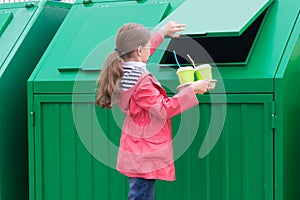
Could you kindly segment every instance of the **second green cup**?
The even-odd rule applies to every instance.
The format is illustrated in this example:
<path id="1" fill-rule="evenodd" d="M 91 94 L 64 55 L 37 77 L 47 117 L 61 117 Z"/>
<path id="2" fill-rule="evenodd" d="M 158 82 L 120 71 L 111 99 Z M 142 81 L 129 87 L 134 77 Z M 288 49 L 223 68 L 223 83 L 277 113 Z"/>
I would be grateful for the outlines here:
<path id="1" fill-rule="evenodd" d="M 211 69 L 212 67 L 208 64 L 201 64 L 203 65 L 196 66 L 195 70 L 196 78 L 199 80 L 212 80 L 212 73 Z"/>

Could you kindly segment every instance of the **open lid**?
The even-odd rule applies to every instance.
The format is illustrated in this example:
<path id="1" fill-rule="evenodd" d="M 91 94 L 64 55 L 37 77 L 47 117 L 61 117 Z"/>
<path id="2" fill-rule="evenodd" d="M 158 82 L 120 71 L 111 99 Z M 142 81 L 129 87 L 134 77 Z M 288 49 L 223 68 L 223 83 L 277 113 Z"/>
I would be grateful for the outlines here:
<path id="1" fill-rule="evenodd" d="M 240 36 L 263 11 L 271 4 L 272 0 L 226 0 L 227 1 L 212 0 L 208 1 L 204 0 L 187 0 L 172 13 L 162 21 L 162 25 L 167 21 L 176 21 L 180 20 L 180 23 L 186 23 L 186 30 L 181 32 L 182 34 L 189 35 L 194 35 L 219 36 Z"/>

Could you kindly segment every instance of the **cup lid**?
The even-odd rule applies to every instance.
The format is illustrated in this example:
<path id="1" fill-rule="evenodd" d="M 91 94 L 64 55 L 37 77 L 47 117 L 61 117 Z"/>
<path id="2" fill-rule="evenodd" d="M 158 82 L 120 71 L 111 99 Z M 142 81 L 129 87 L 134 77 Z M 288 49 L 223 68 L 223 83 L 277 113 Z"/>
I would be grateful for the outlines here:
<path id="1" fill-rule="evenodd" d="M 210 64 L 204 64 L 196 66 L 196 69 L 208 68 L 212 68 Z"/>
<path id="2" fill-rule="evenodd" d="M 177 73 L 178 72 L 186 70 L 194 70 L 194 68 L 190 66 L 185 66 L 187 67 L 181 67 L 177 69 Z"/>

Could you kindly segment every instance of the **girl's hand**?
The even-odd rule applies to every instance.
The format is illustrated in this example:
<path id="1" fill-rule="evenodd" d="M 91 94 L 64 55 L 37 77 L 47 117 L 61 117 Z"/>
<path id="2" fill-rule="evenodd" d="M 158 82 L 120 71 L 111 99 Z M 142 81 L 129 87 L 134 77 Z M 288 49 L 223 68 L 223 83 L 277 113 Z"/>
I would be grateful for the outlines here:
<path id="1" fill-rule="evenodd" d="M 159 31 L 164 37 L 167 36 L 174 37 L 178 37 L 180 36 L 177 32 L 185 30 L 185 26 L 187 25 L 183 24 L 179 24 L 178 22 L 173 21 L 169 21 L 166 25 L 159 30 Z"/>
<path id="2" fill-rule="evenodd" d="M 209 81 L 205 80 L 199 80 L 195 82 L 193 82 L 191 86 L 195 93 L 198 94 L 205 94 L 203 93 L 207 92 L 209 85 Z"/>

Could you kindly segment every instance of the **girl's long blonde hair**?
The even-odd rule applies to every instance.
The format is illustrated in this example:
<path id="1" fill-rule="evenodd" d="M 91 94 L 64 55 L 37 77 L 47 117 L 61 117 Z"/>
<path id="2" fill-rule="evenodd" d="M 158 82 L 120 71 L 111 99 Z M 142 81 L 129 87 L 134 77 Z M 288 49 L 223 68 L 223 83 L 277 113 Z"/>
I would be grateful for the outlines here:
<path id="1" fill-rule="evenodd" d="M 98 80 L 98 89 L 96 95 L 96 99 L 95 103 L 103 108 L 111 108 L 120 91 L 118 84 L 124 73 L 122 65 L 123 60 L 131 57 L 134 51 L 138 49 L 139 46 L 145 46 L 149 42 L 151 37 L 150 33 L 143 25 L 134 23 L 129 23 L 122 26 L 119 30 L 117 34 L 116 41 L 116 47 L 114 51 L 108 55 L 101 73 Z"/>

